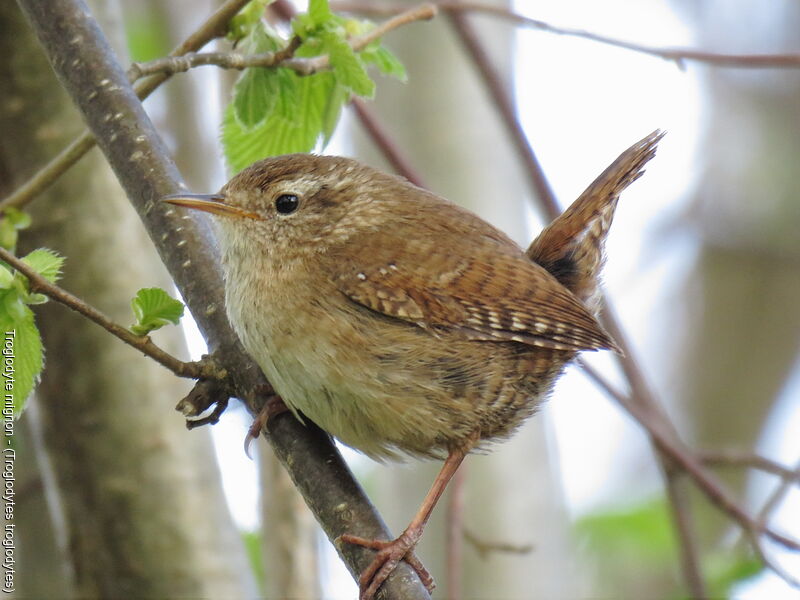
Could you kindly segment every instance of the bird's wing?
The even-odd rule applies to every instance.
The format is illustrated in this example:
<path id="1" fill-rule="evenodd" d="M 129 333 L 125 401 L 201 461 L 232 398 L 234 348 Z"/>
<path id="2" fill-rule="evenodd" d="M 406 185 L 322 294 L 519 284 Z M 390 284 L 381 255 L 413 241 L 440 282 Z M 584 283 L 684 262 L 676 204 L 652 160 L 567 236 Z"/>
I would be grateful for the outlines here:
<path id="1" fill-rule="evenodd" d="M 573 351 L 605 348 L 618 349 L 613 341 L 584 306 L 573 295 L 542 268 L 529 260 L 517 249 L 490 239 L 475 240 L 475 244 L 466 246 L 462 240 L 449 240 L 447 235 L 424 237 L 408 240 L 383 231 L 358 236 L 349 243 L 358 244 L 359 252 L 343 252 L 331 257 L 334 282 L 339 290 L 351 300 L 381 314 L 403 320 L 434 331 L 449 330 L 470 339 L 490 341 L 513 341 L 534 346 Z M 468 254 L 453 254 L 450 247 L 468 248 Z"/>

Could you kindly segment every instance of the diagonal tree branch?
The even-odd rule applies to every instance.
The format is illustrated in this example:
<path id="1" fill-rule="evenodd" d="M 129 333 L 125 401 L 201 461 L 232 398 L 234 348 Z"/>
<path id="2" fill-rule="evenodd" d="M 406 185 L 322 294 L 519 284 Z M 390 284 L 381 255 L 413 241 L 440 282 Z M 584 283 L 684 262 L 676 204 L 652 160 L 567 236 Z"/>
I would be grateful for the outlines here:
<path id="1" fill-rule="evenodd" d="M 159 202 L 162 196 L 179 191 L 183 181 L 101 31 L 81 0 L 19 0 L 57 75 L 79 109 L 138 213 L 212 351 L 231 376 L 230 394 L 247 400 L 249 410 L 256 415 L 261 399 L 251 392 L 266 384 L 261 371 L 243 351 L 225 316 L 220 272 L 206 222 L 183 216 Z M 304 426 L 286 413 L 271 420 L 268 439 L 331 540 L 346 532 L 366 537 L 390 539 L 390 534 L 327 436 L 316 428 Z M 403 565 L 386 583 L 389 597 L 429 599 L 427 592 L 407 565 Z M 371 553 L 354 545 L 338 549 L 352 573 L 359 573 L 371 561 Z"/>

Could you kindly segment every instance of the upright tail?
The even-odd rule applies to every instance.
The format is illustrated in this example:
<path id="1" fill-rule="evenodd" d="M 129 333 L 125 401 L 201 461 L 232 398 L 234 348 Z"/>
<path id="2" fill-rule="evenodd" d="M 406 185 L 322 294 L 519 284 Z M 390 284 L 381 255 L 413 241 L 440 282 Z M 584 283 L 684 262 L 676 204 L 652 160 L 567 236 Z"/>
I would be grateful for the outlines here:
<path id="1" fill-rule="evenodd" d="M 604 244 L 614 213 L 620 193 L 643 174 L 643 167 L 655 154 L 658 142 L 663 138 L 664 132 L 656 130 L 621 154 L 581 195 L 573 204 L 543 230 L 531 244 L 526 253 L 530 259 L 542 266 L 596 313 L 599 297 L 599 273 L 604 261 Z"/>

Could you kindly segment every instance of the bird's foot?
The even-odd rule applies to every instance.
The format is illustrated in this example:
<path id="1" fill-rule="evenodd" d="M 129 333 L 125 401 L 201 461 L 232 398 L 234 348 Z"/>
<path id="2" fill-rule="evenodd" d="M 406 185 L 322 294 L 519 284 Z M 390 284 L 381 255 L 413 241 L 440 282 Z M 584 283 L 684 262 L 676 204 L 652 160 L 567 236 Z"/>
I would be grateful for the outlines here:
<path id="1" fill-rule="evenodd" d="M 247 456 L 251 459 L 250 450 L 251 443 L 258 438 L 262 430 L 270 418 L 289 410 L 279 395 L 273 394 L 268 397 L 259 413 L 254 419 L 245 438 L 244 445 L 244 449 Z"/>
<path id="2" fill-rule="evenodd" d="M 380 586 L 396 568 L 400 562 L 404 560 L 415 570 L 421 581 L 430 592 L 434 589 L 435 585 L 433 578 L 413 551 L 423 532 L 423 527 L 409 527 L 395 540 L 389 541 L 373 540 L 347 534 L 340 536 L 338 541 L 377 550 L 377 554 L 370 565 L 363 571 L 359 578 L 359 585 L 360 589 L 359 600 L 372 600 Z"/>

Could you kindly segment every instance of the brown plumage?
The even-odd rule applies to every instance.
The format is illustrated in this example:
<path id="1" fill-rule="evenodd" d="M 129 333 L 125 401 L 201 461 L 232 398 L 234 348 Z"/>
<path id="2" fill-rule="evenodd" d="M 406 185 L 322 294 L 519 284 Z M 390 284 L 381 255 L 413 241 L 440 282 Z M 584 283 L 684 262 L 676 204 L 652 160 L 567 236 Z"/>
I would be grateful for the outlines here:
<path id="1" fill-rule="evenodd" d="M 410 560 L 424 579 L 427 575 L 411 552 L 440 493 L 469 450 L 509 436 L 544 400 L 564 366 L 579 351 L 617 348 L 593 316 L 603 246 L 619 193 L 640 175 L 662 135 L 656 131 L 620 156 L 565 213 L 542 232 L 526 253 L 504 234 L 465 209 L 405 181 L 342 157 L 291 155 L 265 159 L 240 172 L 214 198 L 172 198 L 170 202 L 218 214 L 229 317 L 242 342 L 291 410 L 312 420 L 345 443 L 377 459 L 404 454 L 448 458 L 422 508 L 402 536 L 393 542 L 379 542 L 346 536 L 341 539 L 380 550 L 371 568 L 362 575 L 362 597 L 370 597 L 400 559 Z"/>
<path id="2" fill-rule="evenodd" d="M 663 132 L 655 131 L 625 151 L 585 190 L 575 202 L 539 234 L 526 251 L 528 257 L 546 269 L 593 311 L 596 310 L 599 293 L 599 274 L 604 261 L 604 242 L 610 226 L 620 193 L 643 174 L 643 167 L 655 154 L 657 143 L 665 136 Z"/>

